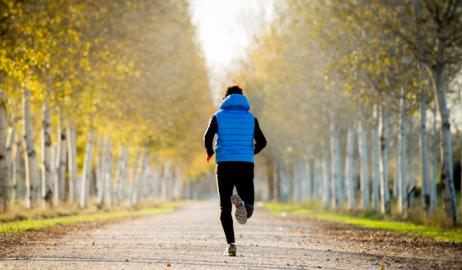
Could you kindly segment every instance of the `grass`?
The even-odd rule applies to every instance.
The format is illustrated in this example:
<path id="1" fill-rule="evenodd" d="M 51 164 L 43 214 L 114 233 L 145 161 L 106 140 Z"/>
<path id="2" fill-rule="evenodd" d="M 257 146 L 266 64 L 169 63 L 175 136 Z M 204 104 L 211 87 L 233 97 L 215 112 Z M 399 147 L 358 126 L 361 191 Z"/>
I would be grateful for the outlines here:
<path id="1" fill-rule="evenodd" d="M 143 208 L 139 209 L 123 210 L 110 211 L 104 210 L 94 213 L 83 213 L 47 218 L 30 219 L 0 223 L 0 234 L 4 234 L 19 233 L 34 230 L 38 230 L 58 225 L 66 225 L 84 222 L 88 222 L 108 220 L 149 215 L 169 212 L 174 210 L 178 205 L 178 203 L 163 203 L 153 207 Z"/>
<path id="2" fill-rule="evenodd" d="M 354 213 L 327 211 L 322 209 L 316 204 L 301 204 L 279 203 L 266 203 L 265 206 L 270 212 L 277 214 L 300 216 L 322 221 L 341 223 L 368 228 L 402 233 L 406 233 L 417 236 L 421 236 L 431 238 L 438 241 L 447 242 L 453 242 L 462 243 L 462 229 L 451 229 L 425 225 L 414 224 L 410 222 L 389 220 L 379 219 L 380 215 L 375 215 L 370 212 L 365 215 L 369 217 L 358 216 Z"/>

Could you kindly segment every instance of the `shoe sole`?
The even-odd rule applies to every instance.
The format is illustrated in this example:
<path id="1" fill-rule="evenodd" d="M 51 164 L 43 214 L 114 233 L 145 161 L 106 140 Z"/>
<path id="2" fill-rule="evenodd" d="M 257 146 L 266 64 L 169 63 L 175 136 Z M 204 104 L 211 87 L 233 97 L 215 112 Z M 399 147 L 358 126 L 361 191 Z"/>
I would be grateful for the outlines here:
<path id="1" fill-rule="evenodd" d="M 241 198 L 237 195 L 233 195 L 231 198 L 232 204 L 236 207 L 235 216 L 237 221 L 241 224 L 245 224 L 247 220 L 247 212 L 244 203 Z"/>

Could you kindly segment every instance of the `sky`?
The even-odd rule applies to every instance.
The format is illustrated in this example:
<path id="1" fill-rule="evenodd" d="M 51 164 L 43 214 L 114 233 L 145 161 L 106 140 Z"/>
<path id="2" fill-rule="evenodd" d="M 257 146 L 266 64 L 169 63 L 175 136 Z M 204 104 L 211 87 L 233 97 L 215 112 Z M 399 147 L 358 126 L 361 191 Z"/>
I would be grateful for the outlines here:
<path id="1" fill-rule="evenodd" d="M 190 0 L 190 5 L 193 23 L 196 25 L 198 41 L 201 47 L 208 67 L 210 79 L 210 86 L 214 99 L 217 101 L 222 94 L 225 86 L 233 82 L 232 78 L 226 78 L 226 71 L 236 65 L 240 59 L 245 58 L 247 49 L 251 44 L 253 34 L 258 33 L 262 24 L 270 22 L 273 16 L 273 0 Z"/>

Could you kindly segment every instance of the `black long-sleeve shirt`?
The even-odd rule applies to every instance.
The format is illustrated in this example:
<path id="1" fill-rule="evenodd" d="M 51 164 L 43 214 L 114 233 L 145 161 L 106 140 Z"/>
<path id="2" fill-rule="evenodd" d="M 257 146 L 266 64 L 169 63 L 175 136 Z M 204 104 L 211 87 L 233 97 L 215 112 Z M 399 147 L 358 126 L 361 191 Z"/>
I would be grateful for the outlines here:
<path id="1" fill-rule="evenodd" d="M 218 130 L 218 123 L 215 115 L 213 115 L 209 122 L 208 128 L 207 129 L 204 135 L 204 145 L 208 155 L 211 156 L 214 154 L 213 146 L 213 142 L 214 136 L 217 132 Z M 254 154 L 258 154 L 267 144 L 266 138 L 264 136 L 259 126 L 257 118 L 255 118 L 254 137 L 255 142 L 254 147 Z"/>

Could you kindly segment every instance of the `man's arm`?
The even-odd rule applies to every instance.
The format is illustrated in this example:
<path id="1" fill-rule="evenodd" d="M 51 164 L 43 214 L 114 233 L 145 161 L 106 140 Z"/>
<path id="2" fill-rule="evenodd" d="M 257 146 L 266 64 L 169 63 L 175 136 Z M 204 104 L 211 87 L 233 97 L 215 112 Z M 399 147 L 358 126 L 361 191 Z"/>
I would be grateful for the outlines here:
<path id="1" fill-rule="evenodd" d="M 204 135 L 204 145 L 208 156 L 212 157 L 214 153 L 213 146 L 213 142 L 214 136 L 216 133 L 218 129 L 218 127 L 217 120 L 215 115 L 213 115 L 209 122 L 208 128 L 207 129 Z"/>
<path id="2" fill-rule="evenodd" d="M 266 138 L 265 137 L 259 126 L 257 118 L 255 118 L 254 138 L 255 140 L 254 153 L 255 155 L 259 153 L 267 144 Z"/>

